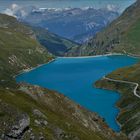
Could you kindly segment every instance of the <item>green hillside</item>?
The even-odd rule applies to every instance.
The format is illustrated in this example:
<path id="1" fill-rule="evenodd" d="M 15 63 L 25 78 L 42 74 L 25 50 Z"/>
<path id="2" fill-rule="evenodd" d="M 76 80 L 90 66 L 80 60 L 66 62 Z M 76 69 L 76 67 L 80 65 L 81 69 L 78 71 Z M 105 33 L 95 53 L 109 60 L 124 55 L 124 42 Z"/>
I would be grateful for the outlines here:
<path id="1" fill-rule="evenodd" d="M 6 83 L 10 81 L 13 82 L 11 79 L 16 73 L 25 69 L 29 69 L 36 66 L 40 64 L 43 64 L 47 62 L 52 59 L 52 54 L 51 56 L 50 52 L 54 54 L 55 55 L 64 55 L 70 47 L 73 47 L 78 44 L 76 44 L 70 41 L 63 38 L 59 38 L 59 37 L 47 31 L 40 28 L 32 28 L 24 25 L 18 22 L 15 18 L 1 14 L 0 15 L 0 80 L 1 78 L 0 85 L 8 86 L 7 85 Z"/>
<path id="2" fill-rule="evenodd" d="M 7 86 L 8 86 L 9 82 L 13 82 L 13 76 L 23 70 L 26 69 L 34 67 L 40 64 L 48 62 L 52 57 L 47 51 L 44 47 L 43 48 L 37 40 L 36 42 L 35 35 L 31 29 L 18 22 L 15 18 L 8 16 L 0 14 L 0 80 L 0 85 Z"/>

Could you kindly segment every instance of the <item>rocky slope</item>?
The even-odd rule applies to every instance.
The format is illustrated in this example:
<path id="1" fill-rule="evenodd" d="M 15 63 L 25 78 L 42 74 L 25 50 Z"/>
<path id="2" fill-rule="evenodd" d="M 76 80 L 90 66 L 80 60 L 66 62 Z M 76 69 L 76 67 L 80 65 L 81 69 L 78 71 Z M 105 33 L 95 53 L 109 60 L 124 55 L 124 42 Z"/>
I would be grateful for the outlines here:
<path id="1" fill-rule="evenodd" d="M 0 120 L 1 118 L 0 125 L 0 134 L 1 139 L 5 140 L 9 139 L 24 139 L 29 140 L 27 139 L 50 140 L 107 140 L 126 140 L 125 136 L 121 134 L 116 135 L 104 122 L 97 114 L 88 111 L 77 105 L 62 95 L 52 91 L 35 86 L 21 84 L 18 90 L 10 90 L 0 89 Z M 15 101 L 16 98 L 16 103 Z"/>
<path id="2" fill-rule="evenodd" d="M 120 133 L 118 134 L 114 133 L 98 115 L 94 113 L 88 111 L 71 101 L 67 98 L 57 92 L 42 88 L 37 86 L 33 86 L 25 84 L 18 85 L 15 83 L 14 76 L 25 69 L 28 69 L 36 66 L 40 64 L 45 63 L 52 59 L 52 57 L 47 51 L 36 39 L 34 32 L 28 27 L 18 22 L 15 18 L 0 14 L 0 121 L 0 139 L 5 140 L 15 140 L 13 139 L 23 140 L 75 140 L 127 140 L 126 136 Z"/>
<path id="3" fill-rule="evenodd" d="M 140 48 L 139 46 L 140 42 L 139 38 L 140 34 L 140 1 L 138 0 L 137 1 L 137 2 L 132 5 L 133 6 L 128 7 L 125 11 L 119 18 L 114 21 L 106 28 L 101 32 L 97 33 L 95 37 L 91 39 L 85 44 L 81 47 L 73 48 L 75 49 L 70 50 L 69 55 L 91 55 L 109 53 L 114 52 L 125 53 L 129 54 L 140 55 Z"/>

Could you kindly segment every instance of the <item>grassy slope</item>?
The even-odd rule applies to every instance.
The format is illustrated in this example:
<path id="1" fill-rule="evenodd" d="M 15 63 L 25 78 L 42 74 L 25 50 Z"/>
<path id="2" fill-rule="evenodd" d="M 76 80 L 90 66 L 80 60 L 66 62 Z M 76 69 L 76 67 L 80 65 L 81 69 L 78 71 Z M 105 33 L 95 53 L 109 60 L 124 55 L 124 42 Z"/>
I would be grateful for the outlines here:
<path id="1" fill-rule="evenodd" d="M 31 123 L 28 129 L 32 129 L 32 134 L 35 135 L 36 139 L 39 139 L 40 133 L 41 131 L 44 138 L 50 140 L 54 139 L 61 140 L 94 140 L 106 140 L 108 139 L 103 136 L 103 133 L 111 137 L 115 137 L 115 134 L 108 129 L 104 123 L 96 118 L 94 113 L 91 113 L 83 109 L 79 106 L 70 101 L 65 97 L 62 95 L 60 95 L 53 91 L 50 91 L 46 89 L 42 89 L 38 87 L 34 87 L 30 86 L 29 90 L 30 94 L 30 96 L 21 91 L 7 90 L 8 91 L 2 90 L 0 90 L 0 98 L 2 101 L 0 102 L 1 106 L 0 107 L 1 111 L 0 113 L 0 117 L 2 121 L 0 123 L 1 127 L 0 130 L 1 134 L 5 132 L 2 131 L 7 129 L 8 128 L 3 125 L 8 119 L 9 123 L 9 126 L 13 125 L 15 120 L 15 118 L 14 118 L 17 114 L 24 113 L 29 114 Z M 47 118 L 44 119 L 48 122 L 47 126 L 41 125 L 36 126 L 35 120 L 42 120 L 43 118 L 44 117 L 39 117 L 35 115 L 33 115 L 33 110 L 36 109 L 43 113 Z M 107 130 L 103 129 L 100 133 L 95 126 L 96 123 L 97 127 L 100 123 L 100 127 L 104 126 Z M 30 134 L 27 133 L 24 135 L 24 139 L 28 139 L 28 138 Z M 27 86 L 22 86 L 23 92 L 26 88 L 26 92 L 28 90 Z M 116 136 L 116 140 L 121 140 L 121 138 Z M 98 122 L 93 122 L 94 119 L 98 120 Z M 13 115 L 14 113 L 13 117 L 10 117 L 11 112 Z M 16 97 L 16 101 L 15 103 L 15 98 L 12 97 Z M 6 110 L 6 108 L 7 107 L 10 109 Z M 93 120 L 89 119 L 92 117 Z M 16 112 L 14 111 L 12 110 L 16 110 Z M 59 130 L 58 132 L 55 130 Z M 48 94 L 43 94 L 46 93 Z M 34 98 L 31 97 L 33 96 Z M 3 105 L 6 104 L 5 106 Z"/>
<path id="2" fill-rule="evenodd" d="M 14 74 L 16 74 L 21 70 L 37 66 L 39 64 L 45 63 L 49 61 L 51 58 L 51 57 L 45 48 L 42 47 L 36 40 L 34 36 L 35 36 L 32 30 L 29 28 L 19 23 L 15 18 L 4 15 L 1 14 L 0 17 L 0 80 L 0 85 L 4 85 L 4 86 L 8 85 L 5 83 L 10 82 Z"/>
<path id="3" fill-rule="evenodd" d="M 127 53 L 133 54 L 135 55 L 139 55 L 140 53 L 140 37 L 139 39 L 140 35 L 140 17 L 135 23 L 135 25 L 129 28 L 129 31 L 123 36 L 122 40 L 118 46 L 117 47 L 116 49 L 115 47 L 113 51 L 120 52 L 122 52 L 119 50 L 122 50 L 126 52 Z"/>
<path id="4" fill-rule="evenodd" d="M 121 93 L 122 97 L 120 101 L 117 104 L 117 105 L 121 110 L 121 112 L 118 118 L 119 123 L 122 125 L 122 131 L 124 132 L 131 137 L 138 131 L 139 133 L 136 135 L 139 135 L 140 134 L 139 130 L 140 128 L 140 100 L 138 97 L 134 96 L 133 89 L 134 91 L 134 85 L 108 81 L 108 80 L 103 79 L 101 80 L 96 82 L 96 86 L 102 88 L 108 89 L 115 90 Z M 120 80 L 136 82 L 139 84 L 140 84 L 140 77 L 139 79 L 140 73 L 140 64 L 136 64 L 136 65 L 129 67 L 118 69 L 118 70 L 111 73 L 112 74 L 110 74 L 106 76 L 113 79 Z M 137 93 L 139 93 L 140 95 L 140 92 L 138 88 Z M 136 140 L 140 138 L 140 136 L 136 136 L 138 137 Z"/>

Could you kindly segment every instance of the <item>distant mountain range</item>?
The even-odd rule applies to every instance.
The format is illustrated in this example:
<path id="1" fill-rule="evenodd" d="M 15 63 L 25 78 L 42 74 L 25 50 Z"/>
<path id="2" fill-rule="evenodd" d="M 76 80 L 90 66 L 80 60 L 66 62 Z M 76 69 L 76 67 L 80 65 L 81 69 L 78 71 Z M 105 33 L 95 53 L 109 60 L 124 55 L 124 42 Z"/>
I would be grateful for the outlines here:
<path id="1" fill-rule="evenodd" d="M 86 42 L 90 37 L 95 35 L 96 33 L 100 31 L 105 27 L 111 22 L 119 16 L 118 12 L 117 12 L 113 9 L 106 9 L 108 8 L 100 9 L 95 9 L 91 7 L 81 8 L 66 8 L 62 9 L 58 8 L 46 8 L 26 7 L 19 7 L 15 5 L 13 9 L 15 9 L 10 11 L 10 9 L 5 12 L 8 13 L 13 12 L 12 14 L 17 17 L 20 21 L 25 22 L 33 26 L 36 26 L 44 28 L 49 30 L 49 31 L 54 33 L 58 35 L 74 41 L 80 43 Z"/>

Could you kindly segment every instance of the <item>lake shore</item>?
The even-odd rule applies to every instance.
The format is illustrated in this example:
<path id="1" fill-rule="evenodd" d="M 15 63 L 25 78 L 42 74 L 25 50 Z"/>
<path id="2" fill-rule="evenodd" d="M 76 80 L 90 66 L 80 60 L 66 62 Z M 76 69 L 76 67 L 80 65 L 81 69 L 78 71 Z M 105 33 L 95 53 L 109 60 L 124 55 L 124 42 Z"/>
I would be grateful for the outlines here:
<path id="1" fill-rule="evenodd" d="M 110 53 L 106 54 L 99 55 L 87 56 L 82 56 L 68 57 L 56 57 L 59 58 L 80 58 L 78 59 L 83 58 L 92 58 L 96 57 L 109 56 L 120 55 L 124 55 L 134 58 L 140 58 L 140 56 L 138 55 L 127 53 Z"/>
<path id="2" fill-rule="evenodd" d="M 51 60 L 46 63 L 40 64 L 37 66 L 32 68 L 28 68 L 21 71 L 16 75 L 13 76 L 13 78 L 15 78 L 20 75 L 26 72 L 32 71 L 33 70 L 44 65 L 54 62 L 56 59 L 53 59 Z"/>
<path id="3" fill-rule="evenodd" d="M 101 55 L 87 56 L 83 56 L 69 57 L 64 57 L 66 56 L 62 57 L 57 57 L 53 59 L 46 63 L 44 63 L 32 68 L 28 68 L 23 70 L 19 72 L 19 74 L 13 76 L 14 79 L 15 77 L 20 75 L 26 72 L 32 71 L 33 70 L 44 65 L 48 64 L 53 62 L 58 58 L 73 59 L 72 58 L 78 59 L 87 58 L 93 58 L 105 56 L 111 56 L 120 55 L 124 55 L 134 58 L 140 58 L 140 56 L 136 56 L 131 54 L 115 53 L 110 53 Z"/>
<path id="4" fill-rule="evenodd" d="M 56 57 L 59 58 L 69 58 L 67 59 L 72 58 L 80 58 L 78 59 L 83 58 L 91 58 L 98 57 L 107 56 L 120 55 L 125 55 L 121 53 L 109 53 L 107 54 L 99 55 L 87 56 L 83 56 L 69 57 Z"/>
<path id="5" fill-rule="evenodd" d="M 103 76 L 106 75 L 116 69 L 125 66 L 127 66 L 136 62 L 136 60 L 132 60 L 134 59 L 126 56 L 126 55 L 115 53 L 111 53 L 109 54 L 92 56 L 82 57 L 70 57 L 72 59 L 67 59 L 68 57 L 63 57 L 59 57 L 49 62 L 51 64 L 38 69 L 36 71 L 32 71 L 28 73 L 24 73 L 24 74 L 20 76 L 15 78 L 19 82 L 26 82 L 28 83 L 37 85 L 58 91 L 88 109 L 94 112 L 97 112 L 101 117 L 105 118 L 106 121 L 109 125 L 114 131 L 119 132 L 120 130 L 120 126 L 117 122 L 116 119 L 119 113 L 119 111 L 115 104 L 119 99 L 119 94 L 115 92 L 111 91 L 109 91 L 109 95 L 107 90 L 103 90 L 95 88 L 92 87 L 92 83 L 96 82 L 99 79 Z M 103 111 L 100 102 L 103 102 L 105 105 Z M 112 111 L 111 115 L 109 110 L 113 110 Z M 87 60 L 90 60 L 88 61 L 92 63 L 87 63 Z M 101 60 L 100 57 L 104 57 Z M 84 58 L 82 59 L 76 59 L 78 58 Z M 53 63 L 50 62 L 56 61 Z M 85 94 L 83 93 L 88 93 L 89 94 Z M 110 99 L 109 103 L 108 99 Z M 106 117 L 106 113 L 108 114 Z M 66 59 L 65 61 L 62 60 Z M 124 59 L 124 61 L 121 60 Z M 99 58 L 94 58 L 97 57 Z M 97 60 L 99 59 L 100 61 Z M 74 62 L 77 61 L 76 63 Z M 78 94 L 73 94 L 76 93 Z"/>
<path id="6" fill-rule="evenodd" d="M 32 71 L 33 70 L 44 65 L 54 62 L 57 58 L 69 58 L 67 59 L 72 58 L 80 58 L 78 59 L 83 58 L 89 58 L 100 57 L 105 56 L 118 55 L 124 55 L 120 53 L 111 53 L 109 54 L 100 55 L 90 56 L 86 56 L 72 57 L 57 57 L 54 59 L 53 59 L 46 63 L 40 64 L 37 66 L 32 68 L 28 68 L 21 71 L 16 75 L 13 76 L 13 78 L 17 78 L 15 77 L 18 76 L 26 72 Z"/>

